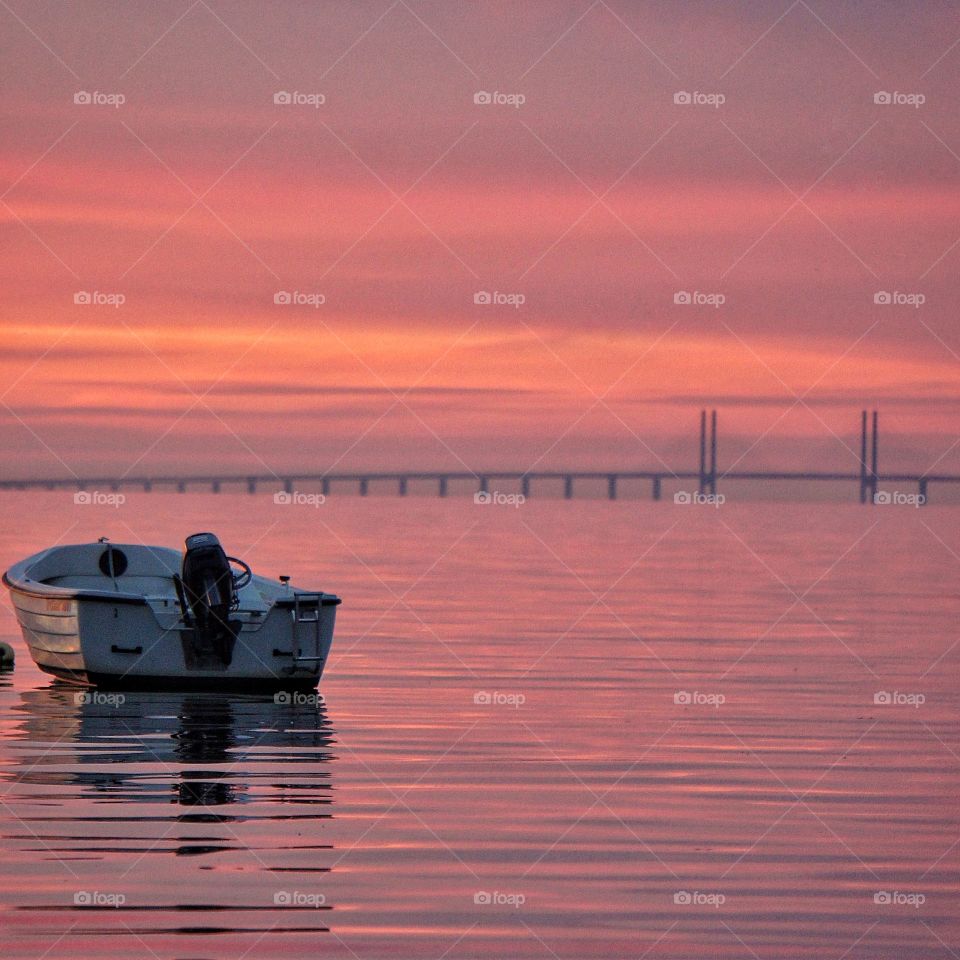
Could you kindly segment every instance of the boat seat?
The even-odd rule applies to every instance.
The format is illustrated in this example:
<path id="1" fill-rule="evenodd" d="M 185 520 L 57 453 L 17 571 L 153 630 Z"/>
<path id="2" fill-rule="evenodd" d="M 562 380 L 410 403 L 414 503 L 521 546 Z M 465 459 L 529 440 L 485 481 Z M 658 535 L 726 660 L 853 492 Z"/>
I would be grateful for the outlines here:
<path id="1" fill-rule="evenodd" d="M 157 576 L 131 576 L 123 575 L 116 579 L 121 592 L 142 595 L 146 597 L 153 596 L 167 597 L 175 595 L 172 578 Z M 104 591 L 113 589 L 113 580 L 98 573 L 94 575 L 76 574 L 47 578 L 43 582 L 51 586 Z"/>

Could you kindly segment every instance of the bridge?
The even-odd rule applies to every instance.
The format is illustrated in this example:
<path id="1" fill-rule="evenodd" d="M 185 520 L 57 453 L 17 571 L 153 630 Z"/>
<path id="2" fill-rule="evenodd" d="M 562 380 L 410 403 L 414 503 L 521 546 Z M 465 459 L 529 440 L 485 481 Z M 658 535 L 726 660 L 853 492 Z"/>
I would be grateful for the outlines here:
<path id="1" fill-rule="evenodd" d="M 609 470 L 568 470 L 412 471 L 316 473 L 280 473 L 233 475 L 219 473 L 175 476 L 98 476 L 59 478 L 0 479 L 0 490 L 54 489 L 108 489 L 112 491 L 136 487 L 148 492 L 160 487 L 184 493 L 189 489 L 207 489 L 218 494 L 224 486 L 244 488 L 253 495 L 260 487 L 269 486 L 292 495 L 298 484 L 319 484 L 323 494 L 328 496 L 334 484 L 355 488 L 360 496 L 367 496 L 372 483 L 395 483 L 398 495 L 406 496 L 411 482 L 432 482 L 439 497 L 448 496 L 452 482 L 475 483 L 477 493 L 489 493 L 494 480 L 516 482 L 525 498 L 532 496 L 534 482 L 561 481 L 564 499 L 573 499 L 576 481 L 605 482 L 608 500 L 616 500 L 623 481 L 649 481 L 652 500 L 661 500 L 664 483 L 671 480 L 694 482 L 699 496 L 716 496 L 719 480 L 773 482 L 785 481 L 848 482 L 858 490 L 861 504 L 876 503 L 881 483 L 915 487 L 921 504 L 927 502 L 931 484 L 960 484 L 960 475 L 925 473 L 881 473 L 878 468 L 878 412 L 861 411 L 860 455 L 855 469 L 848 472 L 771 470 L 763 471 L 719 471 L 717 461 L 717 412 L 700 414 L 699 463 L 697 469 Z"/>

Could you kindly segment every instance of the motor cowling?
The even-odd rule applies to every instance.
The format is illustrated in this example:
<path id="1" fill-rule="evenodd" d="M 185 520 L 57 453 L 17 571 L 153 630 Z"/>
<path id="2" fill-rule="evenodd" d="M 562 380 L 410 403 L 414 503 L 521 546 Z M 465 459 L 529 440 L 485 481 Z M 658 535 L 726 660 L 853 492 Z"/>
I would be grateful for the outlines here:
<path id="1" fill-rule="evenodd" d="M 211 647 L 226 665 L 230 663 L 237 625 L 230 621 L 230 613 L 237 603 L 234 581 L 229 561 L 218 539 L 214 534 L 206 532 L 192 535 L 186 538 L 181 577 L 187 602 L 193 617 L 197 639 L 205 646 Z"/>

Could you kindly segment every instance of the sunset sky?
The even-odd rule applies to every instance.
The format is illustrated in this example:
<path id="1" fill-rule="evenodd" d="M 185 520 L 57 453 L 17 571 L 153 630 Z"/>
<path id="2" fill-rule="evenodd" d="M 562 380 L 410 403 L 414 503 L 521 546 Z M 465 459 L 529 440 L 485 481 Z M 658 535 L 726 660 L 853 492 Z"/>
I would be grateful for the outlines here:
<path id="1" fill-rule="evenodd" d="M 400 468 L 656 467 L 693 464 L 699 407 L 721 410 L 723 466 L 852 466 L 861 406 L 879 406 L 884 421 L 884 465 L 958 470 L 960 199 L 960 19 L 955 3 L 757 2 L 302 2 L 1 0 L 0 9 L 2 288 L 0 375 L 2 477 Z M 674 303 L 679 292 L 709 295 L 703 304 Z M 475 303 L 482 292 L 508 294 L 504 303 Z M 708 102 L 674 103 L 683 91 Z M 284 291 L 308 302 L 274 303 Z M 280 91 L 306 102 L 274 103 Z"/>

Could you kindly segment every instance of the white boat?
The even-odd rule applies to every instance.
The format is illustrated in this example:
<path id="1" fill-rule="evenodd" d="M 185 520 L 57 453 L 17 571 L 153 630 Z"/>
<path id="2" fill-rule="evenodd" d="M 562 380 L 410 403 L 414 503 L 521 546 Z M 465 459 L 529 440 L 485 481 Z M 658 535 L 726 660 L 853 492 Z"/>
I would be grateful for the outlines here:
<path id="1" fill-rule="evenodd" d="M 277 583 L 252 573 L 246 563 L 227 556 L 215 534 L 201 533 L 188 537 L 184 554 L 168 548 L 131 544 L 111 544 L 104 538 L 95 543 L 51 547 L 14 565 L 4 575 L 29 652 L 40 669 L 63 680 L 86 685 L 129 689 L 310 690 L 317 686 L 329 654 L 339 598 L 333 594 L 295 588 L 282 576 Z"/>

